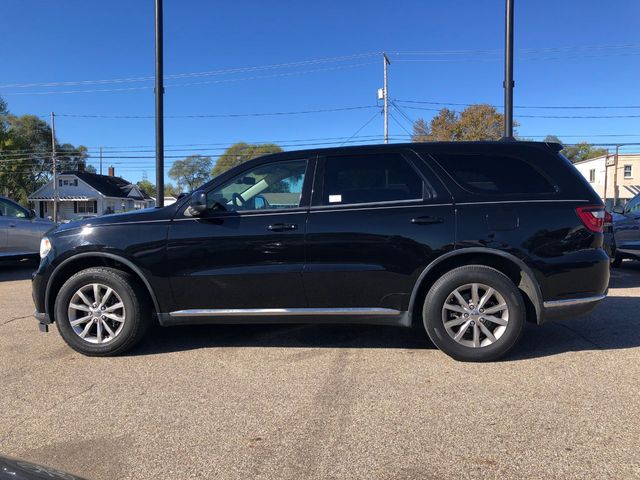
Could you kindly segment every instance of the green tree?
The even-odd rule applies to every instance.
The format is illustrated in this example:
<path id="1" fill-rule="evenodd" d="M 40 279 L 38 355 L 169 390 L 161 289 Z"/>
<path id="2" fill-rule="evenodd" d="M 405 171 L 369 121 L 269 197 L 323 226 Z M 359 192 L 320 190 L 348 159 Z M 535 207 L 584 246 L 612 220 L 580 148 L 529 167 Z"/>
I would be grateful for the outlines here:
<path id="1" fill-rule="evenodd" d="M 559 143 L 565 146 L 561 152 L 564 155 L 573 163 L 605 155 L 609 152 L 606 148 L 597 148 L 587 142 L 581 142 L 574 145 L 565 145 L 557 136 L 549 135 L 543 140 L 546 142 Z"/>
<path id="2" fill-rule="evenodd" d="M 415 142 L 425 142 L 429 140 L 430 130 L 424 119 L 420 118 L 413 124 L 412 141 Z"/>
<path id="3" fill-rule="evenodd" d="M 3 144 L 8 126 L 8 118 L 7 118 L 9 114 L 8 107 L 5 101 L 0 96 L 0 150 Z"/>
<path id="4" fill-rule="evenodd" d="M 137 186 L 147 194 L 152 197 L 156 198 L 156 186 L 152 182 L 145 178 L 143 178 L 143 179 L 137 182 Z M 165 189 L 166 191 L 166 186 Z"/>
<path id="5" fill-rule="evenodd" d="M 150 196 L 156 198 L 157 192 L 156 185 L 146 178 L 144 178 L 137 182 L 137 186 Z M 176 199 L 180 194 L 181 192 L 179 188 L 170 183 L 165 183 L 164 190 L 165 196 L 174 196 Z"/>
<path id="6" fill-rule="evenodd" d="M 170 183 L 166 184 L 165 185 L 165 196 L 172 196 L 176 198 L 180 197 L 179 196 L 182 192 L 180 188 Z"/>
<path id="7" fill-rule="evenodd" d="M 268 154 L 282 152 L 282 148 L 275 144 L 249 144 L 245 142 L 238 142 L 229 147 L 217 160 L 211 173 L 214 177 L 242 163 L 257 157 Z"/>
<path id="8" fill-rule="evenodd" d="M 503 115 L 492 106 L 484 104 L 476 104 L 466 108 L 460 113 L 444 108 L 439 111 L 437 115 L 432 118 L 428 125 L 422 117 L 414 123 L 412 141 L 416 142 L 433 141 L 462 141 L 495 140 L 501 138 L 504 119 Z"/>
<path id="9" fill-rule="evenodd" d="M 177 182 L 179 188 L 183 190 L 185 189 L 192 191 L 204 183 L 209 180 L 212 165 L 212 161 L 211 157 L 199 155 L 192 155 L 182 160 L 175 161 L 169 171 L 169 176 Z"/>
<path id="10" fill-rule="evenodd" d="M 57 167 L 60 172 L 67 171 L 77 171 L 82 168 L 91 173 L 96 173 L 95 167 L 91 165 L 87 165 L 87 160 L 89 156 L 86 147 L 82 145 L 75 147 L 69 143 L 65 143 L 60 145 L 56 145 L 56 149 Z"/>
<path id="11" fill-rule="evenodd" d="M 0 193 L 26 205 L 28 196 L 49 180 L 52 170 L 51 145 L 51 130 L 48 124 L 37 116 L 29 115 L 15 116 L 9 112 L 6 102 L 0 97 Z M 88 153 L 86 147 L 82 146 L 75 147 L 68 143 L 61 144 L 56 140 L 56 147 L 59 171 L 76 170 L 83 164 L 88 171 L 95 171 L 95 167 L 87 166 Z"/>
<path id="12" fill-rule="evenodd" d="M 50 151 L 51 131 L 47 123 L 33 115 L 24 115 L 19 117 L 7 115 L 7 128 L 0 149 L 3 153 L 0 165 L 0 190 L 6 195 L 24 204 L 27 202 L 27 196 L 47 181 L 52 164 Z"/>

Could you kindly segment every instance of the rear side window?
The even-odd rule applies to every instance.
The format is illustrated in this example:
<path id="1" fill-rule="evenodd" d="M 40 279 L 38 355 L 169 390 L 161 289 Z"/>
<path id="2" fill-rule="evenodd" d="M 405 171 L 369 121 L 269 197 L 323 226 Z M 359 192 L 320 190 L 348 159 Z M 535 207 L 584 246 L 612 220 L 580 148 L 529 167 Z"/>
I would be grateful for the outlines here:
<path id="1" fill-rule="evenodd" d="M 471 192 L 482 194 L 494 194 L 498 195 L 511 194 L 541 194 L 554 193 L 556 189 L 547 178 L 529 163 L 516 157 L 484 154 L 439 154 L 434 156 L 459 185 Z"/>
<path id="2" fill-rule="evenodd" d="M 423 195 L 423 180 L 408 162 L 399 154 L 328 157 L 325 159 L 323 197 L 323 204 L 330 205 L 386 202 L 421 199 Z"/>

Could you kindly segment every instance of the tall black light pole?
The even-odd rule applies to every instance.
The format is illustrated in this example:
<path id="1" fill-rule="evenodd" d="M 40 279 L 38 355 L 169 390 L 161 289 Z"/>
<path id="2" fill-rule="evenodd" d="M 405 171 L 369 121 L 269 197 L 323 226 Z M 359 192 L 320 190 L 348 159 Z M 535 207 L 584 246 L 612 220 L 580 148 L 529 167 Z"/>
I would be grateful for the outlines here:
<path id="1" fill-rule="evenodd" d="M 162 0 L 155 0 L 155 109 L 156 131 L 156 207 L 164 207 L 164 125 L 163 102 L 164 87 L 163 84 L 163 13 Z"/>
<path id="2" fill-rule="evenodd" d="M 504 138 L 509 139 L 513 139 L 513 90 L 514 86 L 513 73 L 513 52 L 514 30 L 514 0 L 506 0 L 505 9 L 505 77 L 503 85 L 504 89 Z"/>

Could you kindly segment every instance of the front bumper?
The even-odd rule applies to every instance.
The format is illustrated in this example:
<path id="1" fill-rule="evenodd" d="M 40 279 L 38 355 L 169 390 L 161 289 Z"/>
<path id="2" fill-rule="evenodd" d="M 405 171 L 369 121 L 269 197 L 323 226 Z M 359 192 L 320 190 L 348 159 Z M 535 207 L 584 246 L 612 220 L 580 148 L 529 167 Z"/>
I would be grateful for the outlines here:
<path id="1" fill-rule="evenodd" d="M 41 324 L 49 324 L 53 323 L 50 318 L 48 314 L 36 311 L 35 311 L 33 315 Z"/>

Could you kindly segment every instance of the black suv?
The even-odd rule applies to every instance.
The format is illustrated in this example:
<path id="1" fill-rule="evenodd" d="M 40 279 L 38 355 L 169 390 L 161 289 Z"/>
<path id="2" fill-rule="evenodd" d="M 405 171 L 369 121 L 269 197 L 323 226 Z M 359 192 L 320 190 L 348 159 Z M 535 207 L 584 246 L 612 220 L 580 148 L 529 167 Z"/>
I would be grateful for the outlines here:
<path id="1" fill-rule="evenodd" d="M 254 159 L 223 174 L 171 206 L 62 225 L 42 240 L 41 263 L 33 278 L 33 296 L 42 330 L 55 321 L 63 338 L 73 348 L 87 355 L 111 355 L 124 352 L 141 339 L 150 323 L 156 320 L 163 326 L 191 324 L 316 322 L 384 324 L 423 329 L 437 346 L 455 359 L 475 361 L 493 360 L 509 351 L 519 339 L 526 321 L 537 323 L 587 312 L 605 297 L 609 278 L 609 259 L 603 249 L 603 202 L 571 164 L 559 154 L 560 145 L 529 142 L 475 142 L 378 145 L 287 152 Z"/>

